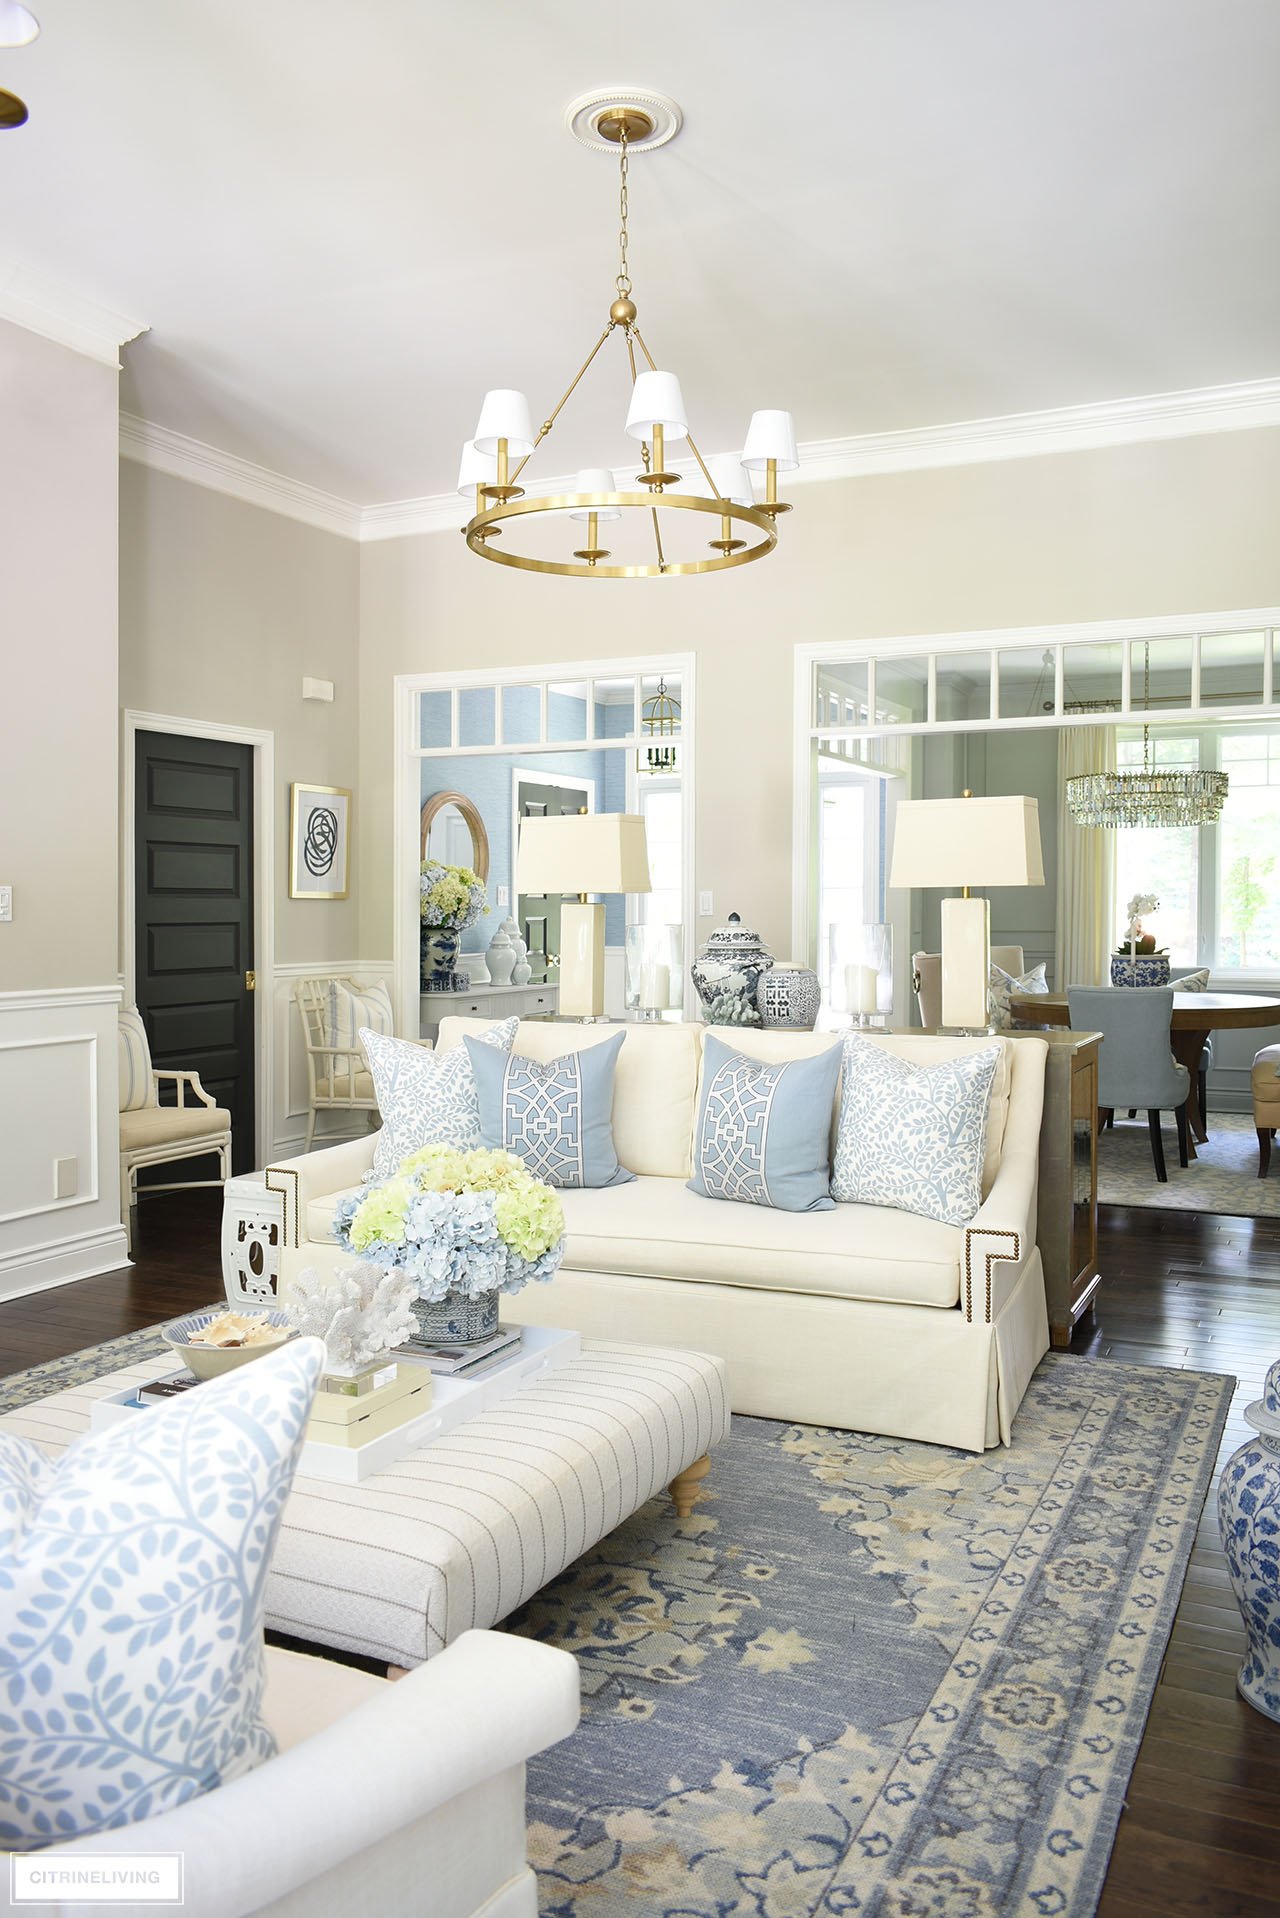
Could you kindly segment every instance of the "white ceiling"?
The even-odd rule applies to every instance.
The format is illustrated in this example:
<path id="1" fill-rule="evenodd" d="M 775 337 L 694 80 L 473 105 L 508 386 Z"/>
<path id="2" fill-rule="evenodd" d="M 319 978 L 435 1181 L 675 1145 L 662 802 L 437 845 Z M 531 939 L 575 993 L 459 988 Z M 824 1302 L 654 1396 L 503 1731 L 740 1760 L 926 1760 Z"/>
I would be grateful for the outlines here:
<path id="1" fill-rule="evenodd" d="M 753 406 L 790 406 L 802 440 L 837 437 L 1269 377 L 1280 371 L 1279 3 L 1268 0 L 653 0 L 642 8 L 537 0 L 33 0 L 44 30 L 33 47 L 0 53 L 0 82 L 28 100 L 29 126 L 0 136 L 0 256 L 147 322 L 152 331 L 126 350 L 122 405 L 154 422 L 362 504 L 448 490 L 487 385 L 523 386 L 538 419 L 562 392 L 605 319 L 615 269 L 616 167 L 563 130 L 564 104 L 590 86 L 630 81 L 674 94 L 687 118 L 675 144 L 633 161 L 632 266 L 641 324 L 658 359 L 678 371 L 703 450 L 737 446 Z M 613 341 L 544 449 L 547 471 L 626 461 L 624 356 Z"/>

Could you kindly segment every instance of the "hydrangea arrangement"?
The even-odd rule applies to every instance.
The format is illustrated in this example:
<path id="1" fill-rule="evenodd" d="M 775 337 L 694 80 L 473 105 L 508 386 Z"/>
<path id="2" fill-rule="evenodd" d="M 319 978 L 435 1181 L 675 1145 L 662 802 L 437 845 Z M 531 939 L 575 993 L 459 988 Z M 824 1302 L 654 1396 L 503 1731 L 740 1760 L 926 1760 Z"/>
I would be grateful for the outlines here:
<path id="1" fill-rule="evenodd" d="M 420 919 L 425 927 L 460 931 L 468 929 L 489 911 L 483 883 L 472 869 L 465 867 L 447 865 L 437 860 L 427 859 L 420 864 Z"/>
<path id="2" fill-rule="evenodd" d="M 335 1212 L 333 1232 L 340 1245 L 371 1265 L 405 1272 L 420 1300 L 435 1305 L 451 1295 L 473 1300 L 491 1292 L 514 1293 L 530 1281 L 548 1281 L 560 1266 L 564 1247 L 564 1212 L 554 1190 L 532 1176 L 517 1155 L 499 1150 L 460 1151 L 447 1145 L 430 1145 L 405 1158 L 394 1177 L 342 1201 Z"/>

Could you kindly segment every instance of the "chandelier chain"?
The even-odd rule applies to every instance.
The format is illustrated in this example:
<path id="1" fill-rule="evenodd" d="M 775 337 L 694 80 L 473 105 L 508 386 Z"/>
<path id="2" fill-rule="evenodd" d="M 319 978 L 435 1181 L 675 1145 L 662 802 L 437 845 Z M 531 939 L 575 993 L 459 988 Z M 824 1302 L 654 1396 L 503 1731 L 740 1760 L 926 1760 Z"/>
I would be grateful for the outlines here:
<path id="1" fill-rule="evenodd" d="M 615 282 L 618 295 L 622 299 L 630 296 L 632 288 L 628 267 L 628 232 L 629 198 L 628 194 L 629 160 L 627 134 L 625 124 L 621 130 L 620 141 L 619 241 L 620 247 L 620 269 Z"/>

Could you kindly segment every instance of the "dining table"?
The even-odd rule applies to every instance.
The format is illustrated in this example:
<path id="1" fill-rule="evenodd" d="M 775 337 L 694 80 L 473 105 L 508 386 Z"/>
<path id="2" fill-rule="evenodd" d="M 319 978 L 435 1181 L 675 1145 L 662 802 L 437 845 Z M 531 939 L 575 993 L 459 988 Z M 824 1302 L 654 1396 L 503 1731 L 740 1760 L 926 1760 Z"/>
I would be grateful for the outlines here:
<path id="1" fill-rule="evenodd" d="M 1280 1026 L 1280 997 L 1233 993 L 1178 991 L 1175 987 L 1171 1019 L 1171 1044 L 1174 1058 L 1188 1069 L 1190 1082 L 1187 1102 L 1190 1154 L 1194 1158 L 1196 1144 L 1206 1142 L 1208 1136 L 1199 1101 L 1199 1060 L 1210 1031 Z M 1050 1026 L 1069 1027 L 1070 1019 L 1067 994 L 1055 992 L 1046 994 L 1010 994 L 1009 1007 L 1014 1023 L 1021 1027 Z"/>

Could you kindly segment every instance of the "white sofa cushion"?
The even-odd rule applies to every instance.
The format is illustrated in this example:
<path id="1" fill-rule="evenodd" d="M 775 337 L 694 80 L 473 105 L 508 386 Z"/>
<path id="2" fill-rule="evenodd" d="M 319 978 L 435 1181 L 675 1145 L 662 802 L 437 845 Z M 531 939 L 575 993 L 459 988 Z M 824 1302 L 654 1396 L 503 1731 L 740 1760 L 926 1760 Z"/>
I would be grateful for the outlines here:
<path id="1" fill-rule="evenodd" d="M 839 1129 L 832 1165 L 831 1191 L 837 1201 L 883 1206 L 955 1226 L 965 1226 L 979 1209 L 990 1090 L 1002 1055 L 999 1046 L 990 1044 L 971 1055 L 927 1064 L 898 1058 L 854 1032 L 845 1037 Z"/>
<path id="2" fill-rule="evenodd" d="M 701 1053 L 701 1028 L 691 1025 L 637 1024 L 624 1027 L 625 1037 L 615 1075 L 612 1119 L 615 1150 L 621 1164 L 639 1174 L 685 1179 L 690 1175 L 695 1102 Z M 614 1039 L 620 1028 L 609 1024 L 570 1026 L 558 1021 L 529 1021 L 520 1024 L 512 1050 L 516 1055 L 547 1063 L 573 1048 L 585 1049 Z M 448 1015 L 439 1025 L 437 1055 L 458 1046 L 464 1035 L 478 1037 L 491 1027 L 492 1021 Z"/>
<path id="3" fill-rule="evenodd" d="M 620 1187 L 560 1192 L 567 1228 L 565 1269 L 732 1284 L 751 1289 L 778 1290 L 949 1307 L 959 1302 L 963 1230 L 880 1208 L 843 1204 L 825 1213 L 794 1214 L 737 1202 L 705 1199 L 675 1179 L 647 1176 Z M 340 1201 L 362 1187 L 315 1197 L 305 1210 L 305 1233 L 311 1242 L 331 1242 L 333 1212 Z"/>

